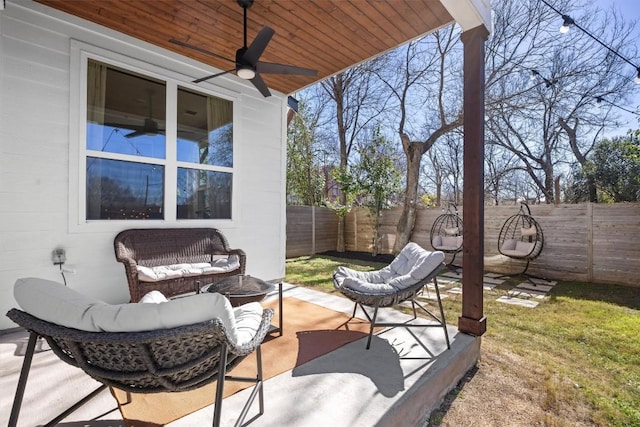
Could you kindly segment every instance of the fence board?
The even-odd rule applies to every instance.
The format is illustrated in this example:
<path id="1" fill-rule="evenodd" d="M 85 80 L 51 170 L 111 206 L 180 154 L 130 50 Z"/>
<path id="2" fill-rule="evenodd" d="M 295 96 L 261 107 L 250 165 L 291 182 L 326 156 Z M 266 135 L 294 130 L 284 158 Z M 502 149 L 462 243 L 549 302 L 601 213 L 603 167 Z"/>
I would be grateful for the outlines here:
<path id="1" fill-rule="evenodd" d="M 552 279 L 592 281 L 606 283 L 619 283 L 640 286 L 637 279 L 640 275 L 640 204 L 636 203 L 619 204 L 536 205 L 530 206 L 532 215 L 539 223 L 544 233 L 545 243 L 541 255 L 530 264 L 529 270 L 532 274 Z M 337 215 L 328 209 L 316 208 L 315 249 L 311 247 L 311 207 L 287 207 L 287 257 L 305 255 L 335 248 L 337 233 Z M 524 262 L 510 259 L 499 254 L 498 239 L 502 226 L 509 217 L 518 213 L 518 206 L 485 206 L 484 232 L 485 270 L 500 273 L 512 273 L 524 268 Z M 373 221 L 365 208 L 353 208 L 345 219 L 345 243 L 347 251 L 372 251 L 373 233 Z M 378 253 L 390 254 L 393 250 L 396 226 L 401 214 L 401 207 L 382 211 L 379 229 Z M 428 249 L 432 249 L 430 242 L 430 230 L 436 218 L 445 212 L 437 208 L 418 208 L 415 225 L 411 240 Z M 456 258 L 456 264 L 461 265 L 461 252 Z M 459 210 L 461 218 L 465 214 Z"/>

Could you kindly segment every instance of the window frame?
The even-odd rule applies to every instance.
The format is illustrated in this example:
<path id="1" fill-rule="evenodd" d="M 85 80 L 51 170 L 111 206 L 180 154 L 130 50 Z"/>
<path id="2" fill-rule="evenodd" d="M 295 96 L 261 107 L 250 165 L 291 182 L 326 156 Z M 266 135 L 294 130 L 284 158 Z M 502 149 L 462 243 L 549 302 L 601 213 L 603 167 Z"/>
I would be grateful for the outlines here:
<path id="1" fill-rule="evenodd" d="M 238 150 L 240 138 L 239 123 L 240 103 L 240 94 L 221 87 L 206 88 L 192 84 L 191 77 L 172 69 L 154 64 L 75 40 L 71 40 L 69 142 L 69 230 L 73 232 L 114 230 L 114 223 L 119 230 L 125 223 L 133 228 L 159 225 L 224 227 L 225 228 L 236 227 L 240 217 L 238 183 Z M 164 159 L 90 150 L 86 146 L 87 100 L 87 64 L 90 59 L 128 71 L 162 81 L 166 86 L 166 151 Z M 164 220 L 126 220 L 122 219 L 100 220 L 87 220 L 86 215 L 86 157 L 93 157 L 142 163 L 162 165 L 165 171 L 164 204 Z M 212 96 L 232 102 L 233 120 L 233 143 L 232 166 L 228 167 L 198 164 L 177 160 L 177 103 L 178 91 L 180 87 L 208 96 Z M 225 172 L 232 174 L 231 203 L 231 219 L 177 219 L 177 178 L 178 168 Z M 167 59 L 168 65 L 173 62 Z"/>

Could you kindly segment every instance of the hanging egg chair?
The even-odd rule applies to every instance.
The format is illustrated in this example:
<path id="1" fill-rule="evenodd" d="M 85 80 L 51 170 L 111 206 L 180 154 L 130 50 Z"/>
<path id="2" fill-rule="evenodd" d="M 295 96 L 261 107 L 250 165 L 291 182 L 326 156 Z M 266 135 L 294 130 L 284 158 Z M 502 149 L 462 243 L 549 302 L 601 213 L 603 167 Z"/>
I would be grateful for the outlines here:
<path id="1" fill-rule="evenodd" d="M 457 254 L 462 251 L 463 245 L 463 224 L 462 220 L 458 214 L 457 208 L 455 204 L 449 203 L 447 210 L 444 214 L 438 216 L 432 226 L 430 234 L 430 240 L 432 247 L 436 250 L 449 254 L 453 254 L 453 258 L 447 265 L 458 269 L 453 263 Z"/>
<path id="2" fill-rule="evenodd" d="M 501 254 L 514 259 L 518 259 L 526 261 L 526 266 L 520 275 L 525 275 L 531 261 L 537 258 L 540 254 L 543 248 L 544 242 L 544 237 L 542 229 L 539 223 L 531 216 L 531 212 L 529 206 L 522 201 L 518 213 L 508 218 L 503 225 L 499 235 L 498 249 Z"/>

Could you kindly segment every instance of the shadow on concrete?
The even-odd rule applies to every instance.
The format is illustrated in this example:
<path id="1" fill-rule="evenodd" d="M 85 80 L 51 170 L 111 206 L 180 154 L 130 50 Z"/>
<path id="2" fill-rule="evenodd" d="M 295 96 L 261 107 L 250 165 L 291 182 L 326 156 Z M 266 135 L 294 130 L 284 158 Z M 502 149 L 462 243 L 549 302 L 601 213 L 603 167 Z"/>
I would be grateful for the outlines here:
<path id="1" fill-rule="evenodd" d="M 305 364 L 295 367 L 292 373 L 292 377 L 311 375 L 339 373 L 356 373 L 367 377 L 372 381 L 383 396 L 392 397 L 404 389 L 404 375 L 400 363 L 399 355 L 389 342 L 374 335 L 370 350 L 365 350 L 364 341 L 360 340 L 340 348 L 333 352 L 313 360 Z"/>

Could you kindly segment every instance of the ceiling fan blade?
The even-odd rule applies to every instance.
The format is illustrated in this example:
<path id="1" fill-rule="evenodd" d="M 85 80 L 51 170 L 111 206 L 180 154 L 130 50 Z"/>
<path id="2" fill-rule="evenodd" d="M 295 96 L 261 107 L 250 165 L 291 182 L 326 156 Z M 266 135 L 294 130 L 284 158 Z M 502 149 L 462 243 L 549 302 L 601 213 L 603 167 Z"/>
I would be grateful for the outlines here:
<path id="1" fill-rule="evenodd" d="M 235 71 L 235 67 L 234 69 L 229 70 L 218 73 L 194 80 L 193 79 L 193 83 L 199 83 L 216 77 Z"/>
<path id="2" fill-rule="evenodd" d="M 137 130 L 135 131 L 124 135 L 126 139 L 127 138 L 133 138 L 139 136 L 144 135 L 147 133 L 143 130 Z"/>
<path id="3" fill-rule="evenodd" d="M 255 65 L 262 54 L 266 48 L 269 42 L 275 33 L 275 32 L 271 27 L 265 26 L 260 31 L 256 37 L 251 44 L 243 54 L 243 59 L 252 65 Z"/>
<path id="4" fill-rule="evenodd" d="M 174 44 L 194 50 L 204 54 L 222 59 L 231 62 L 235 64 L 237 62 L 236 61 L 225 57 L 215 53 L 191 44 L 172 38 L 169 41 Z"/>
<path id="5" fill-rule="evenodd" d="M 260 74 L 256 73 L 254 78 L 250 80 L 253 84 L 261 93 L 264 97 L 268 97 L 272 95 L 271 94 L 268 88 L 263 80 L 260 75 Z"/>
<path id="6" fill-rule="evenodd" d="M 139 131 L 143 130 L 143 126 L 120 123 L 116 123 L 106 122 L 101 124 L 102 125 L 120 130 L 124 130 Z"/>
<path id="7" fill-rule="evenodd" d="M 317 70 L 300 67 L 289 65 L 275 63 L 261 62 L 259 61 L 256 65 L 256 71 L 260 73 L 273 74 L 300 75 L 317 76 Z"/>

